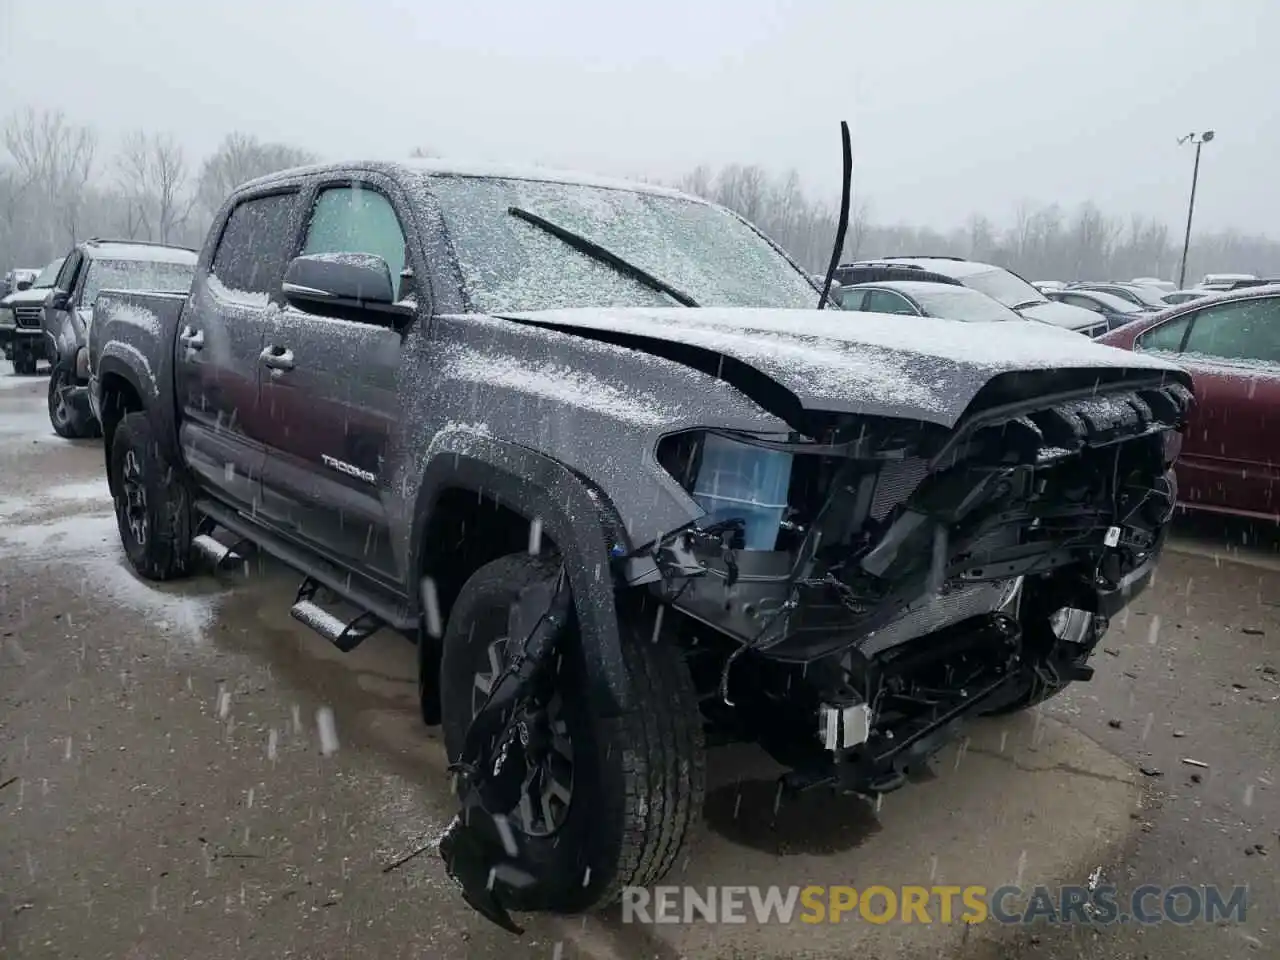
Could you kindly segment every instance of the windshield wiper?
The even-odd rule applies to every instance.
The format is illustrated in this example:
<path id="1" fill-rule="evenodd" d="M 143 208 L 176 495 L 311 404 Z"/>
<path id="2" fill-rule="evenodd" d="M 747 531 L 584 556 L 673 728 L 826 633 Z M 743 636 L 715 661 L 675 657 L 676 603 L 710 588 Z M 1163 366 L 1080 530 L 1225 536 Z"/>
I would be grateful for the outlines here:
<path id="1" fill-rule="evenodd" d="M 582 236 L 519 207 L 510 206 L 507 213 L 533 225 L 559 239 L 572 248 L 589 257 L 610 266 L 620 273 L 633 279 L 655 291 L 665 294 L 686 307 L 698 307 L 697 303 L 692 297 L 592 241 Z"/>
<path id="2" fill-rule="evenodd" d="M 1015 304 L 1009 309 L 1018 310 L 1027 307 L 1041 304 L 1051 302 L 1048 298 L 1039 298 L 1037 299 L 1026 300 Z"/>

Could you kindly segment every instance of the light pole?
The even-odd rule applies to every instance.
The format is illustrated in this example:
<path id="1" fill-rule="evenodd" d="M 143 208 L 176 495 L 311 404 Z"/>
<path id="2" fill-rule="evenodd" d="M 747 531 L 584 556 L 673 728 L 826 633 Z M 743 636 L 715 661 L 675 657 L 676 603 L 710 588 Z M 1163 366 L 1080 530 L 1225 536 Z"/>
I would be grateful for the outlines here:
<path id="1" fill-rule="evenodd" d="M 1201 147 L 1214 139 L 1214 130 L 1207 130 L 1200 134 L 1192 133 L 1178 139 L 1179 146 L 1188 142 L 1194 143 L 1196 148 L 1184 241 L 1178 280 L 1178 288 L 1182 290 L 1185 286 L 1185 275 L 1190 236 L 1194 207 Z"/>

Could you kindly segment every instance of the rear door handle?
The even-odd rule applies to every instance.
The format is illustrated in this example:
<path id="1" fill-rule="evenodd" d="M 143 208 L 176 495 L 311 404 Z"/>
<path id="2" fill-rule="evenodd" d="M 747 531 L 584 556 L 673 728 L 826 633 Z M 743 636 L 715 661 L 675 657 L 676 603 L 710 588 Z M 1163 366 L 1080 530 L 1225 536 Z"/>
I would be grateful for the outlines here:
<path id="1" fill-rule="evenodd" d="M 262 363 L 274 371 L 287 371 L 295 368 L 294 353 L 288 348 L 276 346 L 267 346 L 260 355 Z"/>
<path id="2" fill-rule="evenodd" d="M 203 331 L 194 330 L 191 326 L 185 326 L 181 332 L 179 340 L 183 347 L 190 350 L 199 350 L 203 348 L 204 344 L 204 336 Z"/>

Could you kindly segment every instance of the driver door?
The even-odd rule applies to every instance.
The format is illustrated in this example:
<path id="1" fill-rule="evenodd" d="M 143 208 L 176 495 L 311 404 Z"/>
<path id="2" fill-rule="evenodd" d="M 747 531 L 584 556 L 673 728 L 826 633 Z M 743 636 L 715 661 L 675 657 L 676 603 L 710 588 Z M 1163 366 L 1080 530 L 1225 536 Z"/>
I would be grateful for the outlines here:
<path id="1" fill-rule="evenodd" d="M 358 572 L 394 586 L 401 577 L 392 547 L 386 505 L 390 451 L 402 410 L 397 398 L 403 334 L 373 312 L 326 311 L 322 304 L 286 302 L 264 328 L 261 409 L 267 436 L 262 508 L 267 521 L 281 533 Z M 361 253 L 381 256 L 400 285 L 399 298 L 407 298 L 413 274 L 405 226 L 413 221 L 393 199 L 392 186 L 370 176 L 371 180 L 321 183 L 312 203 L 299 254 Z"/>

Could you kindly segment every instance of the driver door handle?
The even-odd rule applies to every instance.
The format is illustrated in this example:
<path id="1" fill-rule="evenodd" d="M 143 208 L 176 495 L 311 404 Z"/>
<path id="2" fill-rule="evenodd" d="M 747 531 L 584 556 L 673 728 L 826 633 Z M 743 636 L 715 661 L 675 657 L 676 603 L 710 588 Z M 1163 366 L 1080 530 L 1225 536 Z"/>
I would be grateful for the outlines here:
<path id="1" fill-rule="evenodd" d="M 265 348 L 260 355 L 261 360 L 263 364 L 274 371 L 287 371 L 295 368 L 294 353 L 289 348 L 272 345 Z"/>
<path id="2" fill-rule="evenodd" d="M 199 350 L 203 348 L 204 344 L 204 336 L 203 331 L 197 331 L 188 325 L 182 329 L 179 339 L 182 346 L 190 350 Z"/>

